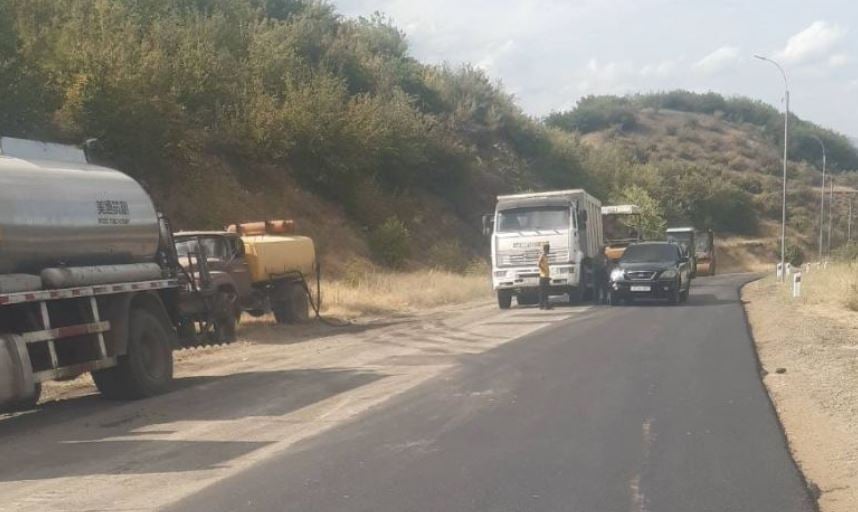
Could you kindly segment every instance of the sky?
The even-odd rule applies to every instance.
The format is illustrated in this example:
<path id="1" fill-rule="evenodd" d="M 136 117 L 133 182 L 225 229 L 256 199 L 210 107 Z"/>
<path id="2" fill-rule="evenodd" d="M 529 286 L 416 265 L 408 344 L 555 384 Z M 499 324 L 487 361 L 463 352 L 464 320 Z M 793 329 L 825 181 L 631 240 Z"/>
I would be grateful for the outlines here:
<path id="1" fill-rule="evenodd" d="M 749 96 L 783 109 L 784 82 L 774 65 L 752 58 L 757 53 L 779 61 L 789 77 L 791 110 L 800 116 L 858 139 L 858 2 L 851 0 L 708 0 L 333 0 L 340 13 L 347 16 L 367 16 L 377 11 L 389 16 L 407 35 L 413 56 L 426 63 L 473 64 L 504 85 L 528 114 L 539 116 L 573 107 L 578 99 L 589 94 L 620 94 L 676 89 Z"/>

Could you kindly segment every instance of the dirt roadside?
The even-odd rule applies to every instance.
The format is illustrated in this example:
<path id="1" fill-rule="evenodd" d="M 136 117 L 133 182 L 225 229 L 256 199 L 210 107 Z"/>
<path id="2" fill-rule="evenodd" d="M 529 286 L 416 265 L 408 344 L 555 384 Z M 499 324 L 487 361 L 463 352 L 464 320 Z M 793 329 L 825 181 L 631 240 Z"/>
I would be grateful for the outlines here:
<path id="1" fill-rule="evenodd" d="M 742 294 L 763 370 L 764 382 L 774 403 L 788 439 L 792 453 L 812 488 L 818 488 L 820 509 L 824 512 L 853 512 L 858 509 L 858 314 L 829 304 L 815 304 L 792 298 L 772 277 L 746 285 Z"/>
<path id="2" fill-rule="evenodd" d="M 453 370 L 465 356 L 478 354 L 572 316 L 584 317 L 589 307 L 559 307 L 549 312 L 528 308 L 499 312 L 493 304 L 483 301 L 411 315 L 360 323 L 341 329 L 312 324 L 298 329 L 262 323 L 248 324 L 241 331 L 241 340 L 233 345 L 178 352 L 175 392 L 139 402 L 109 402 L 98 397 L 87 378 L 53 385 L 46 390 L 48 402 L 34 412 L 0 418 L 0 511 L 156 510 L 278 453 L 301 440 L 337 426 L 444 371 Z"/>

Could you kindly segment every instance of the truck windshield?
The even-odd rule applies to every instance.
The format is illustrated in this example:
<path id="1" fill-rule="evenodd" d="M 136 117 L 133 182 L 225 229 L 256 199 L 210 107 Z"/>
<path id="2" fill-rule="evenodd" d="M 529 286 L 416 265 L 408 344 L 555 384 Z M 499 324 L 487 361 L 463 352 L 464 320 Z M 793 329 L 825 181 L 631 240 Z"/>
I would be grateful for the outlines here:
<path id="1" fill-rule="evenodd" d="M 693 233 L 689 232 L 676 232 L 672 233 L 668 233 L 666 238 L 668 242 L 672 242 L 678 244 L 682 249 L 684 253 L 688 253 L 692 243 Z"/>
<path id="2" fill-rule="evenodd" d="M 615 242 L 626 242 L 638 240 L 639 235 L 637 227 L 639 223 L 639 215 L 618 215 L 610 214 L 603 216 L 603 228 L 605 239 L 608 243 Z"/>
<path id="3" fill-rule="evenodd" d="M 711 248 L 710 240 L 708 234 L 699 235 L 696 239 L 696 252 L 701 253 L 706 253 L 710 252 Z"/>
<path id="4" fill-rule="evenodd" d="M 565 230 L 569 228 L 570 216 L 569 208 L 564 207 L 527 207 L 499 211 L 498 227 L 497 231 L 503 233 L 509 232 L 551 230 Z"/>
<path id="5" fill-rule="evenodd" d="M 678 248 L 672 244 L 647 244 L 643 245 L 631 245 L 625 251 L 621 259 L 622 262 L 629 263 L 662 262 L 672 262 L 677 261 L 679 257 Z"/>
<path id="6" fill-rule="evenodd" d="M 192 238 L 176 241 L 176 247 L 177 255 L 181 258 L 189 256 L 188 254 L 198 252 L 198 247 L 201 247 L 204 253 L 207 258 L 213 258 L 226 259 L 227 253 L 227 249 L 225 241 L 221 238 L 217 237 L 203 237 L 199 238 Z"/>

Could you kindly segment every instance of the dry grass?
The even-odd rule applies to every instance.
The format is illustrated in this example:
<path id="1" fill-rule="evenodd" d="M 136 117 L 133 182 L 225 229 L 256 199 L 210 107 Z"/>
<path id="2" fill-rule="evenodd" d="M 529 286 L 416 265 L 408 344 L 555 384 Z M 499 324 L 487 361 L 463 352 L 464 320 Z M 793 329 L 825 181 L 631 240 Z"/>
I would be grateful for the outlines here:
<path id="1" fill-rule="evenodd" d="M 858 262 L 829 264 L 826 268 L 819 268 L 812 266 L 810 272 L 803 272 L 802 279 L 801 297 L 797 299 L 804 304 L 829 308 L 833 307 L 841 311 L 846 311 L 858 312 Z M 781 293 L 785 295 L 791 294 L 793 288 L 789 285 L 781 287 Z"/>
<path id="2" fill-rule="evenodd" d="M 341 318 L 353 318 L 363 316 L 406 312 L 462 303 L 479 299 L 489 299 L 492 293 L 489 269 L 461 274 L 438 270 L 424 270 L 400 273 L 371 271 L 346 279 L 323 282 L 322 291 L 323 314 Z"/>

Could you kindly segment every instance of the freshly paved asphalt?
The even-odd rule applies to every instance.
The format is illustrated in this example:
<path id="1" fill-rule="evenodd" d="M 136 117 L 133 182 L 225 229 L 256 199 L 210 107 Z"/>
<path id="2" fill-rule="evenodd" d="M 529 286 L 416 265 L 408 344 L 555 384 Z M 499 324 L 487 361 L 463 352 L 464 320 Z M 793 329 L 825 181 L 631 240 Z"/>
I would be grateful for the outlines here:
<path id="1" fill-rule="evenodd" d="M 354 421 L 301 444 L 175 504 L 176 511 L 485 511 L 777 512 L 812 511 L 816 508 L 791 457 L 775 414 L 760 379 L 756 357 L 736 290 L 749 277 L 733 275 L 696 280 L 689 303 L 675 307 L 658 303 L 621 307 L 598 307 L 492 351 L 463 360 L 461 366 L 394 399 Z"/>

